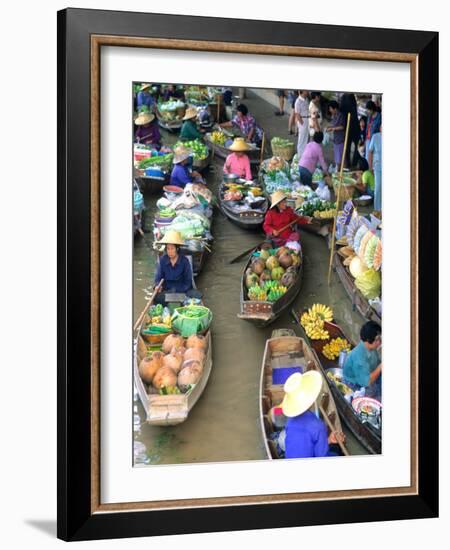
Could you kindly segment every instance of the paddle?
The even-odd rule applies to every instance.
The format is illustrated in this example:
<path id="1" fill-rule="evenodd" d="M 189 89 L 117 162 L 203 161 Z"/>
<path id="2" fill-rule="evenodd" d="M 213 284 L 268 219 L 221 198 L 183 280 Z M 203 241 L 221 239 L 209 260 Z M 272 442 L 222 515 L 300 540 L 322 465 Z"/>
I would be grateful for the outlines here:
<path id="1" fill-rule="evenodd" d="M 162 286 L 164 282 L 164 279 L 161 279 L 161 280 L 157 286 L 153 289 L 153 292 L 150 300 L 145 306 L 134 326 L 133 330 L 135 331 L 137 329 L 148 310 L 152 304 L 154 300 L 154 299 Z"/>
<path id="2" fill-rule="evenodd" d="M 260 247 L 267 239 L 265 239 L 265 240 L 253 246 L 247 250 L 243 252 L 229 262 L 229 264 L 231 264 L 235 263 L 243 257 L 247 255 L 253 250 Z M 278 233 L 281 233 L 286 229 L 295 223 L 296 223 L 301 219 L 299 218 L 292 221 L 288 224 L 283 227 L 279 230 L 278 229 Z"/>
<path id="3" fill-rule="evenodd" d="M 323 408 L 322 405 L 319 405 L 319 409 L 323 418 L 331 431 L 337 433 L 336 427 L 334 426 Z M 336 436 L 336 439 L 342 451 L 345 456 L 349 456 L 349 453 L 343 442 L 342 442 L 338 436 Z"/>

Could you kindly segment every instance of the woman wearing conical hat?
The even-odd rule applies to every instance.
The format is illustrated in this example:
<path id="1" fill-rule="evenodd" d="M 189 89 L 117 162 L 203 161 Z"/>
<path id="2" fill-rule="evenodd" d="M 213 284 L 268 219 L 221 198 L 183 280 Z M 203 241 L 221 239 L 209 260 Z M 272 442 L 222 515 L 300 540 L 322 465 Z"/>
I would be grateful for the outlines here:
<path id="1" fill-rule="evenodd" d="M 155 100 L 151 93 L 152 88 L 151 84 L 147 83 L 143 83 L 140 88 L 136 98 L 136 103 L 138 111 L 145 107 L 147 110 L 152 111 L 155 106 Z"/>
<path id="2" fill-rule="evenodd" d="M 184 146 L 179 146 L 174 151 L 173 165 L 174 165 L 171 173 L 170 184 L 179 187 L 184 188 L 186 184 L 193 183 L 194 179 L 201 179 L 201 175 L 196 171 L 191 172 L 188 166 L 188 162 L 192 151 Z"/>
<path id="3" fill-rule="evenodd" d="M 164 279 L 162 288 L 156 299 L 157 303 L 165 303 L 165 293 L 189 293 L 192 289 L 192 270 L 189 260 L 180 252 L 180 248 L 184 243 L 180 233 L 178 231 L 168 230 L 158 244 L 164 244 L 166 250 L 164 255 L 160 257 L 155 276 L 155 286 L 159 284 L 162 279 Z"/>
<path id="4" fill-rule="evenodd" d="M 288 241 L 300 241 L 300 233 L 294 229 L 296 224 L 302 225 L 311 223 L 311 218 L 307 216 L 299 216 L 294 212 L 292 208 L 287 205 L 286 195 L 281 191 L 276 191 L 271 196 L 271 205 L 265 216 L 263 225 L 263 229 L 268 239 L 277 247 L 285 245 Z"/>
<path id="5" fill-rule="evenodd" d="M 136 142 L 151 145 L 155 148 L 159 148 L 161 143 L 161 135 L 157 124 L 155 121 L 155 114 L 148 112 L 141 112 L 136 118 L 134 122 L 137 127 L 135 135 Z"/>
<path id="6" fill-rule="evenodd" d="M 330 450 L 330 444 L 335 445 L 339 439 L 342 443 L 345 437 L 341 432 L 332 432 L 328 435 L 326 424 L 314 414 L 310 409 L 320 395 L 322 384 L 322 376 L 319 372 L 311 370 L 304 373 L 294 373 L 286 381 L 284 387 L 285 394 L 281 405 L 282 413 L 287 419 L 284 436 L 285 458 L 306 458 L 330 456 L 338 454 L 334 448 Z"/>
<path id="7" fill-rule="evenodd" d="M 225 174 L 235 174 L 247 180 L 252 180 L 249 156 L 244 152 L 249 151 L 250 147 L 243 138 L 235 138 L 232 144 L 229 148 L 233 152 L 229 155 L 227 157 L 225 161 L 223 170 Z"/>
<path id="8" fill-rule="evenodd" d="M 180 136 L 181 141 L 191 141 L 197 139 L 202 139 L 203 135 L 197 128 L 195 121 L 197 117 L 197 111 L 195 107 L 189 107 L 186 112 L 183 118 L 183 125 L 181 129 Z"/>

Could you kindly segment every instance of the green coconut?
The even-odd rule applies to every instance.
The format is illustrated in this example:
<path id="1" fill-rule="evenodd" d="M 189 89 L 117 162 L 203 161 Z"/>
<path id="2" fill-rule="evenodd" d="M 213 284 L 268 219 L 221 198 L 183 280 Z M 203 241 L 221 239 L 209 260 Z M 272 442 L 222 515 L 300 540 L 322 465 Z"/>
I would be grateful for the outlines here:
<path id="1" fill-rule="evenodd" d="M 270 254 L 267 249 L 262 249 L 260 252 L 260 258 L 264 260 L 267 260 L 270 256 Z"/>
<path id="2" fill-rule="evenodd" d="M 285 270 L 280 266 L 279 266 L 272 269 L 271 274 L 272 279 L 275 280 L 280 280 L 284 274 L 285 272 Z"/>
<path id="3" fill-rule="evenodd" d="M 246 287 L 249 288 L 259 283 L 259 276 L 255 273 L 252 272 L 252 273 L 247 274 L 245 279 Z"/>

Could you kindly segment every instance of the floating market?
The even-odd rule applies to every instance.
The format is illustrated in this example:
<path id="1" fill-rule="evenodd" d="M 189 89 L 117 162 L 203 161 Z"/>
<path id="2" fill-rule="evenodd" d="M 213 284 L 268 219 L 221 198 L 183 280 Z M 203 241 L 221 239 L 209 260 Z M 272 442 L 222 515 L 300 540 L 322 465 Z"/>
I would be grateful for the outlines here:
<path id="1" fill-rule="evenodd" d="M 365 94 L 284 90 L 286 112 L 279 112 L 279 90 L 144 83 L 134 83 L 133 108 L 133 150 L 134 312 L 133 347 L 135 466 L 253 460 L 265 460 L 378 454 L 382 452 L 382 224 L 381 197 L 381 98 Z M 305 123 L 310 130 L 307 144 L 296 138 Z"/>

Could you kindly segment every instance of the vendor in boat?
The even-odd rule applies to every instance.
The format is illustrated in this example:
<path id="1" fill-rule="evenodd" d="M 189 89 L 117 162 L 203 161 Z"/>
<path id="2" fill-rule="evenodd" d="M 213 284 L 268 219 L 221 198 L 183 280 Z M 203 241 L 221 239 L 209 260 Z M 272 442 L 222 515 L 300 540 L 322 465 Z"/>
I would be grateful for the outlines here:
<path id="1" fill-rule="evenodd" d="M 176 148 L 173 163 L 174 165 L 171 173 L 170 184 L 179 187 L 184 188 L 187 183 L 192 183 L 196 180 L 202 180 L 200 173 L 193 171 L 191 172 L 188 166 L 188 162 L 192 151 L 184 146 Z"/>
<path id="2" fill-rule="evenodd" d="M 363 157 L 359 157 L 357 163 L 357 169 L 355 173 L 356 178 L 357 178 L 355 186 L 362 195 L 365 194 L 374 197 L 375 183 L 374 173 L 370 171 L 368 161 Z"/>
<path id="3" fill-rule="evenodd" d="M 161 135 L 153 113 L 147 112 L 141 112 L 136 118 L 134 122 L 137 127 L 135 135 L 136 142 L 150 145 L 156 149 L 159 149 L 161 145 Z"/>
<path id="4" fill-rule="evenodd" d="M 153 111 L 156 103 L 154 98 L 151 92 L 151 88 L 152 88 L 151 84 L 144 83 L 140 88 L 136 98 L 136 104 L 138 112 L 143 108 L 145 108 L 149 111 Z"/>
<path id="5" fill-rule="evenodd" d="M 223 170 L 225 174 L 235 174 L 241 178 L 245 178 L 247 180 L 252 180 L 249 156 L 244 153 L 250 149 L 250 147 L 243 138 L 235 138 L 232 144 L 229 148 L 233 152 L 229 155 L 227 157 L 225 161 Z"/>
<path id="6" fill-rule="evenodd" d="M 263 225 L 263 229 L 269 240 L 277 247 L 285 245 L 289 241 L 299 241 L 300 237 L 299 233 L 293 229 L 295 222 L 302 225 L 311 223 L 312 218 L 305 216 L 299 216 L 294 212 L 292 208 L 287 206 L 287 196 L 281 191 L 277 191 L 271 195 L 271 205 L 265 216 Z"/>
<path id="7" fill-rule="evenodd" d="M 166 293 L 183 293 L 193 297 L 198 297 L 198 292 L 193 289 L 193 279 L 191 265 L 187 257 L 180 252 L 180 247 L 185 244 L 179 231 L 169 230 L 158 244 L 165 244 L 165 254 L 159 258 L 157 269 L 155 276 L 155 287 L 159 284 L 162 279 L 164 280 L 162 287 L 155 298 L 155 302 L 165 304 Z"/>
<path id="8" fill-rule="evenodd" d="M 365 387 L 365 395 L 376 399 L 381 400 L 381 385 L 382 363 L 378 351 L 381 345 L 381 327 L 375 321 L 368 321 L 361 327 L 360 334 L 360 341 L 356 347 L 348 354 L 344 363 L 343 372 L 343 381 L 353 389 L 358 391 L 361 387 Z"/>
<path id="9" fill-rule="evenodd" d="M 198 129 L 195 121 L 197 117 L 197 111 L 195 107 L 189 107 L 186 112 L 183 118 L 183 124 L 181 129 L 180 136 L 181 141 L 191 141 L 197 139 L 202 139 L 203 135 Z"/>
<path id="10" fill-rule="evenodd" d="M 339 454 L 338 448 L 330 447 L 337 444 L 338 440 L 344 443 L 345 437 L 342 432 L 332 432 L 328 435 L 327 427 L 321 419 L 309 410 L 319 397 L 322 387 L 322 377 L 319 372 L 313 370 L 303 373 L 293 373 L 286 381 L 284 387 L 285 395 L 281 404 L 282 413 L 287 418 L 284 441 L 285 451 L 285 458 L 306 458 L 332 456 Z"/>
<path id="11" fill-rule="evenodd" d="M 248 108 L 243 103 L 237 106 L 237 114 L 232 120 L 220 124 L 220 127 L 227 128 L 235 127 L 240 131 L 245 140 L 249 142 L 254 143 L 258 146 L 261 146 L 263 130 L 258 126 L 254 117 L 248 112 Z"/>

